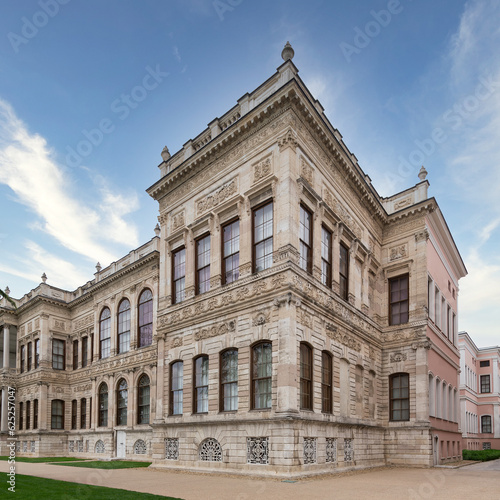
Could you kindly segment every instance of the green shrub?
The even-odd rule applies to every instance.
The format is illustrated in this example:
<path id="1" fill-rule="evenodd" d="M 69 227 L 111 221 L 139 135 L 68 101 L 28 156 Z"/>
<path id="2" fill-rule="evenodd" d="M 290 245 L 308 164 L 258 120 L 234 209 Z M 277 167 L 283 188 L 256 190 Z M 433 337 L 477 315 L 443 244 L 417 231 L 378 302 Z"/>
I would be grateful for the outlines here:
<path id="1" fill-rule="evenodd" d="M 486 461 L 498 459 L 500 458 L 500 450 L 469 450 L 463 449 L 462 455 L 464 460 L 469 460 Z"/>

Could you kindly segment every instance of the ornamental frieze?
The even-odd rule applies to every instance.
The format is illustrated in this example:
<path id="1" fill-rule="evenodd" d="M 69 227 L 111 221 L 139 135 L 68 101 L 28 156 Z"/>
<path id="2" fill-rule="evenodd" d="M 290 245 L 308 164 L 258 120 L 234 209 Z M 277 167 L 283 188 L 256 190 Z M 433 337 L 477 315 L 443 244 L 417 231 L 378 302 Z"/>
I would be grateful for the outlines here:
<path id="1" fill-rule="evenodd" d="M 301 177 L 307 181 L 312 187 L 313 184 L 313 170 L 311 166 L 307 163 L 303 157 L 301 157 L 301 167 L 300 171 Z"/>
<path id="2" fill-rule="evenodd" d="M 338 328 L 331 324 L 327 324 L 325 328 L 325 333 L 329 338 L 342 344 L 349 348 L 359 352 L 361 351 L 361 343 L 352 338 L 349 334 L 339 332 Z"/>
<path id="3" fill-rule="evenodd" d="M 54 322 L 54 328 L 59 330 L 62 331 L 66 331 L 66 325 L 64 321 L 59 320 L 55 319 Z"/>
<path id="4" fill-rule="evenodd" d="M 313 327 L 313 319 L 309 314 L 302 310 L 298 310 L 298 319 L 299 323 L 308 328 L 312 329 Z"/>
<path id="5" fill-rule="evenodd" d="M 416 340 L 420 338 L 420 335 L 418 331 L 397 331 L 393 332 L 386 332 L 381 334 L 384 341 L 387 342 L 401 341 Z"/>
<path id="6" fill-rule="evenodd" d="M 235 178 L 230 181 L 221 187 L 211 193 L 201 200 L 197 201 L 196 206 L 197 210 L 197 214 L 200 215 L 208 211 L 213 209 L 219 205 L 238 192 L 238 180 L 239 179 Z"/>
<path id="7" fill-rule="evenodd" d="M 361 240 L 363 235 L 362 227 L 359 225 L 345 208 L 343 204 L 331 193 L 331 191 L 324 187 L 324 194 L 323 194 L 325 203 L 336 213 L 347 228 L 349 228 L 356 237 Z"/>
<path id="8" fill-rule="evenodd" d="M 94 321 L 94 316 L 93 314 L 89 314 L 79 319 L 74 322 L 74 330 L 78 330 L 90 325 L 92 325 Z"/>
<path id="9" fill-rule="evenodd" d="M 223 323 L 206 328 L 202 329 L 194 333 L 194 339 L 197 341 L 225 334 L 234 331 L 236 324 L 234 320 L 226 323 Z"/>
<path id="10" fill-rule="evenodd" d="M 73 387 L 73 392 L 75 393 L 87 391 L 92 389 L 92 384 L 83 384 L 85 385 L 81 385 Z"/>
<path id="11" fill-rule="evenodd" d="M 272 166 L 271 159 L 269 157 L 261 161 L 256 164 L 253 169 L 254 177 L 253 181 L 254 183 L 266 177 L 272 173 Z"/>
<path id="12" fill-rule="evenodd" d="M 390 355 L 390 362 L 398 362 L 405 361 L 407 360 L 407 356 L 406 353 L 398 353 L 400 352 L 393 354 Z"/>

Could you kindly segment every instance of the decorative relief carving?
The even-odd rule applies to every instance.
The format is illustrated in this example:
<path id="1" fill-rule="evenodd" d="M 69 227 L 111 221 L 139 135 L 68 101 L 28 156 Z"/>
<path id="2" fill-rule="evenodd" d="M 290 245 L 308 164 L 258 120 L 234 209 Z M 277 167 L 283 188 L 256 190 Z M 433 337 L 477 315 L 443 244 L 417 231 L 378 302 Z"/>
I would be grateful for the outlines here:
<path id="1" fill-rule="evenodd" d="M 404 208 L 411 205 L 412 203 L 412 199 L 411 197 L 407 197 L 394 203 L 394 211 L 396 211 Z"/>
<path id="2" fill-rule="evenodd" d="M 342 221 L 352 232 L 358 239 L 362 239 L 363 231 L 361 227 L 344 207 L 342 203 L 325 187 L 324 190 L 324 199 L 326 203 L 339 217 Z"/>
<path id="3" fill-rule="evenodd" d="M 40 327 L 40 320 L 41 319 L 37 318 L 35 320 L 35 329 L 39 329 Z"/>
<path id="4" fill-rule="evenodd" d="M 172 233 L 176 231 L 178 229 L 184 226 L 185 226 L 185 211 L 182 211 L 178 213 L 171 216 L 171 231 Z"/>
<path id="5" fill-rule="evenodd" d="M 179 439 L 177 438 L 166 438 L 165 441 L 165 458 L 168 460 L 178 460 L 179 458 Z"/>
<path id="6" fill-rule="evenodd" d="M 326 462 L 329 463 L 335 463 L 337 460 L 337 439 L 335 438 L 326 438 Z"/>
<path id="7" fill-rule="evenodd" d="M 417 340 L 420 336 L 417 331 L 397 331 L 393 332 L 388 332 L 382 333 L 382 337 L 385 342 L 404 341 L 413 340 Z"/>
<path id="8" fill-rule="evenodd" d="M 84 384 L 86 385 L 81 385 L 73 387 L 73 392 L 76 393 L 91 390 L 92 386 L 91 384 Z"/>
<path id="9" fill-rule="evenodd" d="M 257 163 L 254 167 L 254 177 L 253 181 L 254 183 L 266 177 L 272 173 L 272 167 L 271 158 L 267 158 Z"/>
<path id="10" fill-rule="evenodd" d="M 358 352 L 362 351 L 361 350 L 361 343 L 350 337 L 347 333 L 345 334 L 340 333 L 335 325 L 327 324 L 325 331 L 326 335 L 333 340 L 338 342 Z"/>
<path id="11" fill-rule="evenodd" d="M 304 464 L 317 463 L 317 438 L 304 438 L 303 444 Z"/>
<path id="12" fill-rule="evenodd" d="M 105 445 L 103 441 L 102 440 L 98 440 L 95 445 L 95 453 L 101 454 L 105 453 Z"/>
<path id="13" fill-rule="evenodd" d="M 412 346 L 411 346 L 413 350 L 417 350 L 418 348 L 422 348 L 427 349 L 427 350 L 431 348 L 431 344 L 429 340 L 424 340 L 426 341 L 412 343 Z"/>
<path id="14" fill-rule="evenodd" d="M 392 261 L 407 257 L 408 253 L 407 244 L 403 244 L 389 249 L 389 260 Z"/>
<path id="15" fill-rule="evenodd" d="M 429 233 L 427 229 L 422 230 L 422 231 L 415 233 L 415 241 L 417 242 L 425 240 L 426 242 L 429 238 Z"/>
<path id="16" fill-rule="evenodd" d="M 255 326 L 260 326 L 266 324 L 264 323 L 269 323 L 270 319 L 270 311 L 266 311 L 268 312 L 260 312 L 253 316 L 252 321 L 252 325 Z"/>
<path id="17" fill-rule="evenodd" d="M 138 439 L 134 444 L 134 454 L 136 454 L 145 455 L 147 451 L 147 447 L 145 441 L 141 439 Z"/>
<path id="18" fill-rule="evenodd" d="M 239 269 L 240 277 L 242 277 L 251 274 L 252 270 L 252 263 L 250 262 L 239 265 Z"/>
<path id="19" fill-rule="evenodd" d="M 295 148 L 298 144 L 298 141 L 296 136 L 292 129 L 290 129 L 292 128 L 288 129 L 286 133 L 278 139 L 278 144 L 280 151 L 281 151 L 289 147 Z"/>
<path id="20" fill-rule="evenodd" d="M 247 463 L 252 464 L 269 464 L 269 437 L 247 437 Z"/>
<path id="21" fill-rule="evenodd" d="M 181 347 L 183 344 L 183 338 L 181 337 L 177 337 L 172 340 L 172 347 L 174 348 Z"/>
<path id="22" fill-rule="evenodd" d="M 33 331 L 33 326 L 31 321 L 27 323 L 27 332 L 30 333 Z"/>
<path id="23" fill-rule="evenodd" d="M 230 181 L 221 187 L 211 193 L 203 199 L 200 200 L 196 203 L 198 216 L 203 213 L 216 207 L 236 193 L 237 193 L 238 189 L 238 185 L 237 178 L 235 178 Z"/>
<path id="24" fill-rule="evenodd" d="M 201 329 L 194 334 L 194 339 L 197 341 L 204 339 L 210 338 L 221 335 L 231 332 L 235 330 L 236 324 L 234 320 L 224 323 Z"/>
<path id="25" fill-rule="evenodd" d="M 220 443 L 216 439 L 212 438 L 207 438 L 200 444 L 199 451 L 199 456 L 200 460 L 205 461 L 213 461 L 222 462 L 222 449 Z"/>
<path id="26" fill-rule="evenodd" d="M 298 319 L 299 323 L 308 328 L 313 328 L 313 318 L 308 314 L 304 311 L 299 309 L 298 312 Z"/>
<path id="27" fill-rule="evenodd" d="M 390 355 L 390 362 L 398 362 L 405 361 L 407 360 L 407 356 L 406 353 L 396 353 Z"/>
<path id="28" fill-rule="evenodd" d="M 300 168 L 301 177 L 307 181 L 312 187 L 313 184 L 313 170 L 311 166 L 307 163 L 303 157 L 301 157 L 301 170 Z"/>
<path id="29" fill-rule="evenodd" d="M 75 321 L 74 326 L 74 330 L 78 330 L 93 324 L 94 318 L 93 314 L 88 314 L 88 315 Z"/>
<path id="30" fill-rule="evenodd" d="M 353 439 L 344 438 L 344 462 L 351 462 L 354 460 Z"/>
<path id="31" fill-rule="evenodd" d="M 65 323 L 66 322 L 55 319 L 54 322 L 54 326 L 57 330 L 58 329 L 62 331 L 65 331 L 66 327 L 65 328 Z"/>

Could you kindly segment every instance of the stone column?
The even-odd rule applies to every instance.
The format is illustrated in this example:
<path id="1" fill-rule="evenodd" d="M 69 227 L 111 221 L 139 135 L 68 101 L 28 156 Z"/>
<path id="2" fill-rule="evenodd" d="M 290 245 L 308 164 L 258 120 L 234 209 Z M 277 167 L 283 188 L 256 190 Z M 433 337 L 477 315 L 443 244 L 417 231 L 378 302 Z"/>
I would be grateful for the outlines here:
<path id="1" fill-rule="evenodd" d="M 99 399 L 97 392 L 96 383 L 96 377 L 91 377 L 92 388 L 91 389 L 91 399 L 88 401 L 90 406 L 90 400 L 92 401 L 92 405 L 89 409 L 89 413 L 90 425 L 87 427 L 92 430 L 96 430 L 97 422 Z"/>
<path id="2" fill-rule="evenodd" d="M 416 389 L 416 413 L 415 417 L 417 422 L 425 422 L 429 420 L 429 394 L 428 371 L 428 362 L 427 364 L 428 351 L 430 348 L 430 343 L 427 341 L 412 344 L 412 349 L 416 350 L 416 358 L 415 362 L 416 366 L 416 375 L 415 379 Z M 443 398 L 447 398 L 448 394 L 443 394 Z"/>
<path id="3" fill-rule="evenodd" d="M 40 431 L 50 429 L 50 422 L 47 422 L 48 403 L 48 383 L 40 382 L 40 389 L 39 412 L 39 427 Z"/>
<path id="4" fill-rule="evenodd" d="M 4 324 L 3 329 L 4 334 L 3 345 L 3 368 L 10 368 L 10 325 L 6 324 Z"/>
<path id="5" fill-rule="evenodd" d="M 1 426 L 0 428 L 2 432 L 4 432 L 8 430 L 8 422 L 7 418 L 8 414 L 8 388 L 9 387 L 6 386 L 2 387 L 2 404 L 1 421 L 0 419 Z"/>
<path id="6" fill-rule="evenodd" d="M 158 353 L 157 361 L 156 378 L 156 405 L 154 423 L 162 423 L 164 420 L 164 405 L 163 400 L 164 382 L 164 378 L 165 362 L 164 355 L 165 341 L 163 337 L 158 339 L 158 347 L 157 345 Z M 153 384 L 153 381 L 150 382 Z M 152 396 L 152 390 L 151 393 Z"/>

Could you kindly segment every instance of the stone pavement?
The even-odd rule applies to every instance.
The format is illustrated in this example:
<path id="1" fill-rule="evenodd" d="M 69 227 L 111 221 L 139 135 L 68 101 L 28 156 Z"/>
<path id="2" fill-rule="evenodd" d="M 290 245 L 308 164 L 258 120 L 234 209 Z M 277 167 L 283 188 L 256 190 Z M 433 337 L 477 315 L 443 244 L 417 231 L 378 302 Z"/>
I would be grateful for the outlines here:
<path id="1" fill-rule="evenodd" d="M 275 480 L 207 474 L 176 472 L 143 468 L 114 470 L 102 470 L 68 467 L 46 464 L 16 463 L 16 473 L 94 485 L 98 485 L 170 496 L 188 500 L 292 500 L 299 499 L 304 500 L 343 499 L 356 500 L 373 499 L 396 500 L 444 499 L 448 500 L 473 499 L 500 500 L 500 460 L 482 463 L 459 468 L 438 468 L 426 469 L 404 468 L 386 468 L 344 473 L 287 483 Z M 76 500 L 90 498 L 83 485 L 81 493 Z M 0 461 L 0 472 L 8 472 L 8 462 Z M 4 498 L 3 492 L 6 482 L 2 481 L 0 487 L 0 497 Z"/>

